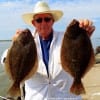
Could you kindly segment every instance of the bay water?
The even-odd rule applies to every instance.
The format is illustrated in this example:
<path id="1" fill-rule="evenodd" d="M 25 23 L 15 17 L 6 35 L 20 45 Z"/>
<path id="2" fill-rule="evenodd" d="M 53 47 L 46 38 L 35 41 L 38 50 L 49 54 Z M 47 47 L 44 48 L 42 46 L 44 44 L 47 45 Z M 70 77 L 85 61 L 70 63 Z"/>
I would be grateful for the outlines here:
<path id="1" fill-rule="evenodd" d="M 1 63 L 0 61 L 0 96 L 6 96 L 8 88 L 9 88 L 10 84 L 8 83 L 10 83 L 9 79 L 4 70 L 4 67 Z M 4 51 L 10 47 L 11 43 L 11 41 L 0 41 L 0 60 L 1 62 L 1 57 Z M 1 97 L 0 100 L 2 100 Z"/>

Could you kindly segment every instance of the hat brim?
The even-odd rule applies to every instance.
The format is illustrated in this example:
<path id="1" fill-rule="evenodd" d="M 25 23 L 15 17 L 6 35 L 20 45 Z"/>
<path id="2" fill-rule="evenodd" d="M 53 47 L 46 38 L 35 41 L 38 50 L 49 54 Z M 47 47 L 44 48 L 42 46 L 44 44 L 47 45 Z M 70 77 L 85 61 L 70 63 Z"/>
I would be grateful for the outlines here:
<path id="1" fill-rule="evenodd" d="M 52 10 L 50 11 L 41 12 L 35 13 L 27 13 L 22 15 L 22 17 L 25 23 L 29 25 L 34 26 L 32 24 L 32 20 L 34 20 L 34 16 L 37 14 L 49 13 L 52 14 L 53 17 L 55 22 L 57 21 L 62 17 L 63 13 L 62 11 L 58 10 Z"/>

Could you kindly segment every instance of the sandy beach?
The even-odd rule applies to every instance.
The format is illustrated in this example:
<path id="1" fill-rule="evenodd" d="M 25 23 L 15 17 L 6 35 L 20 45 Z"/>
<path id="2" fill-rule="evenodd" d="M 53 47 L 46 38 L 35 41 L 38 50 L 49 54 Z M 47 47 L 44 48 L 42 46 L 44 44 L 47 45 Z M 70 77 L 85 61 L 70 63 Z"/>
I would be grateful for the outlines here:
<path id="1" fill-rule="evenodd" d="M 99 79 L 100 75 L 100 64 L 95 64 L 93 68 L 87 73 L 83 79 L 83 83 L 86 91 L 86 95 L 83 95 L 83 97 L 84 99 L 82 100 L 100 100 L 100 77 Z"/>
<path id="2" fill-rule="evenodd" d="M 97 65 L 96 63 L 92 68 L 85 76 L 82 80 L 86 91 L 86 94 L 81 96 L 83 97 L 83 100 L 100 100 L 100 77 L 99 79 L 100 75 L 100 55 L 99 53 L 96 57 L 96 61 Z"/>

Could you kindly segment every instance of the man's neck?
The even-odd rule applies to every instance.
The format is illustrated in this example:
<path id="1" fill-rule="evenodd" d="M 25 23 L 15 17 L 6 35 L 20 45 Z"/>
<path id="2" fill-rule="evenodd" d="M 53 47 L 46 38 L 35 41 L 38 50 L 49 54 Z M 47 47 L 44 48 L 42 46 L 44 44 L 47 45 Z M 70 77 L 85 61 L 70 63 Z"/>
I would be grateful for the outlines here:
<path id="1" fill-rule="evenodd" d="M 41 36 L 39 37 L 43 40 L 49 40 L 53 35 L 53 30 L 49 35 L 45 36 Z"/>

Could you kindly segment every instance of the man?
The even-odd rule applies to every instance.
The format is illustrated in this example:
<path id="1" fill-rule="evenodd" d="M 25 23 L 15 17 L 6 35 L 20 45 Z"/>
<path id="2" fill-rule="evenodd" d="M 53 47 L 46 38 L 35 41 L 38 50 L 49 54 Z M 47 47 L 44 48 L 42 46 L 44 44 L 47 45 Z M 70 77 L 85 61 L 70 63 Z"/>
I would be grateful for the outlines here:
<path id="1" fill-rule="evenodd" d="M 23 18 L 26 23 L 35 27 L 35 31 L 33 34 L 36 44 L 37 48 L 38 58 L 39 63 L 37 73 L 29 79 L 25 81 L 25 100 L 51 100 L 51 99 L 55 100 L 59 99 L 60 100 L 66 100 L 70 99 L 74 100 L 81 100 L 81 96 L 77 96 L 71 93 L 70 92 L 70 88 L 73 81 L 73 79 L 68 73 L 63 70 L 61 65 L 60 58 L 60 52 L 61 44 L 63 37 L 63 33 L 58 32 L 54 31 L 53 26 L 53 24 L 61 18 L 63 14 L 63 12 L 59 10 L 51 10 L 48 5 L 44 2 L 40 1 L 35 5 L 33 13 L 31 13 L 23 14 Z M 87 30 L 89 36 L 92 34 L 95 29 L 95 28 L 96 27 L 92 26 L 92 22 L 88 20 L 80 20 L 80 27 L 81 27 Z M 21 32 L 20 31 L 22 30 L 17 30 L 17 31 L 13 38 L 13 42 L 16 39 Z"/>

